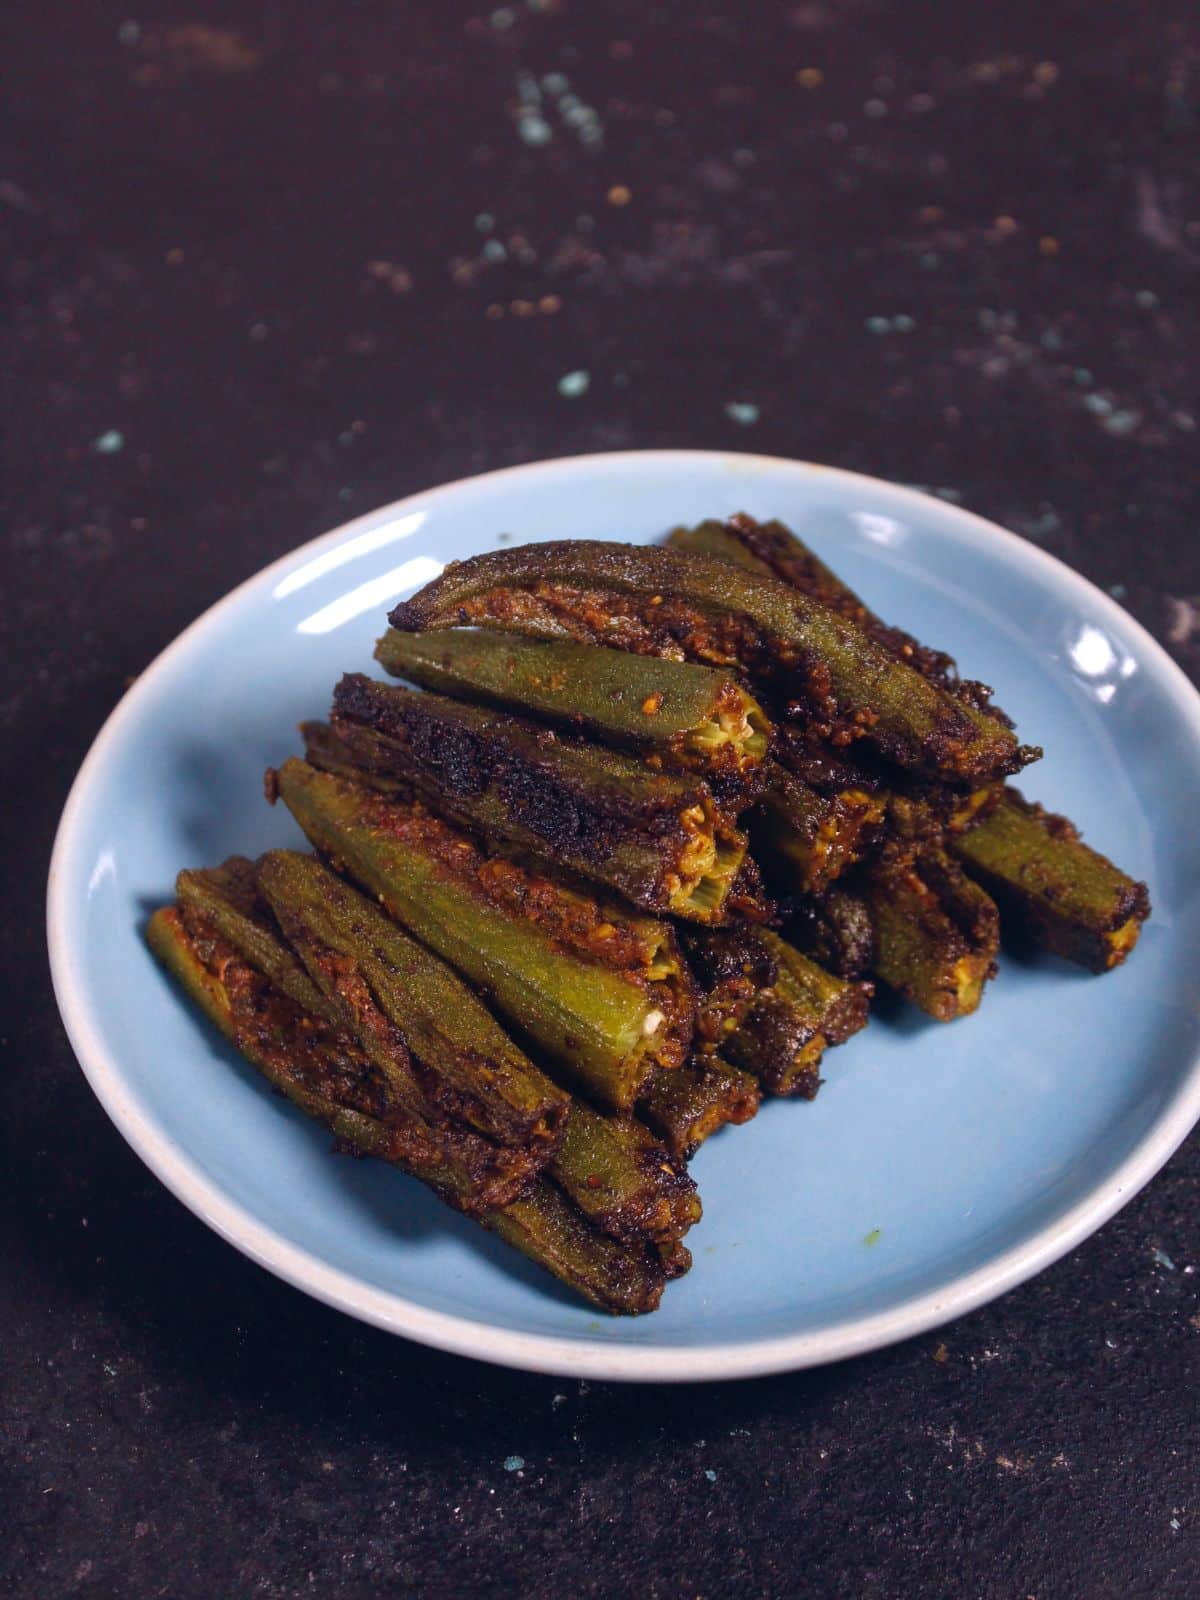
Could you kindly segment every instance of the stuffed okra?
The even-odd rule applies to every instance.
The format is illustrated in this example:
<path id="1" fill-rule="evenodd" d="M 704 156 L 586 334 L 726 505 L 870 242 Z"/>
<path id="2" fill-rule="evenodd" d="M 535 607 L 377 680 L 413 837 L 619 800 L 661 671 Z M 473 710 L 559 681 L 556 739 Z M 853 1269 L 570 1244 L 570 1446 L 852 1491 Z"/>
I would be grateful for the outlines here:
<path id="1" fill-rule="evenodd" d="M 638 654 L 693 660 L 738 669 L 801 705 L 807 723 L 840 742 L 862 737 L 891 762 L 929 776 L 954 781 L 988 778 L 1019 770 L 1035 753 L 1019 747 L 1011 730 L 973 705 L 956 700 L 870 639 L 850 620 L 782 582 L 737 568 L 726 561 L 666 548 L 588 541 L 564 541 L 513 548 L 456 563 L 389 615 L 393 627 L 408 633 L 470 624 L 612 646 Z"/>
<path id="2" fill-rule="evenodd" d="M 675 548 L 724 559 L 749 571 L 775 577 L 846 618 L 886 651 L 908 663 L 922 676 L 958 698 L 964 698 L 981 707 L 987 706 L 992 691 L 982 684 L 960 679 L 953 656 L 925 645 L 906 632 L 884 622 L 792 531 L 777 521 L 760 523 L 742 512 L 725 521 L 709 520 L 693 528 L 679 528 L 670 535 L 669 544 Z"/>
<path id="3" fill-rule="evenodd" d="M 1003 917 L 1010 917 L 1033 942 L 1095 972 L 1103 972 L 1123 962 L 1136 943 L 1150 908 L 1147 886 L 1128 877 L 1103 856 L 1083 843 L 1073 823 L 1025 800 L 1015 789 L 1007 788 L 996 807 L 950 842 L 964 869 L 997 900 Z"/>
<path id="4" fill-rule="evenodd" d="M 348 886 L 312 857 L 286 851 L 271 851 L 258 864 L 257 882 L 287 940 L 339 1018 L 384 1065 L 396 1048 L 414 1057 L 428 1094 L 441 1109 L 503 1144 L 556 1146 L 562 1137 L 569 1097 L 517 1049 L 475 995 L 445 963 L 402 930 L 372 902 Z"/>
<path id="5" fill-rule="evenodd" d="M 826 970 L 842 978 L 862 979 L 873 970 L 875 959 L 875 935 L 870 912 L 862 895 L 842 885 L 835 885 L 821 895 L 806 897 L 797 904 L 788 927 L 789 940 Z"/>
<path id="6" fill-rule="evenodd" d="M 673 1072 L 658 1071 L 652 1075 L 638 1104 L 638 1114 L 666 1143 L 669 1149 L 680 1159 L 690 1159 L 705 1140 L 726 1124 L 744 1124 L 756 1114 L 761 1101 L 761 1090 L 753 1077 L 713 1055 L 704 1055 Z"/>
<path id="7" fill-rule="evenodd" d="M 995 974 L 999 940 L 999 915 L 995 902 L 939 847 L 887 850 L 855 880 L 870 916 L 874 941 L 873 972 L 890 987 L 940 1022 L 968 1015 L 978 1008 L 985 983 Z"/>
<path id="8" fill-rule="evenodd" d="M 821 1082 L 818 1071 L 825 1049 L 842 1044 L 867 1024 L 871 984 L 845 980 L 830 974 L 769 929 L 759 934 L 777 965 L 774 983 L 760 994 L 726 1046 L 730 1059 L 758 1078 L 764 1089 L 773 1094 L 814 1098 Z"/>
<path id="9" fill-rule="evenodd" d="M 761 800 L 749 824 L 757 855 L 792 895 L 820 893 L 864 856 L 880 831 L 887 807 L 882 797 L 854 784 L 824 794 L 780 766 L 774 765 Z"/>
<path id="10" fill-rule="evenodd" d="M 419 1077 L 417 1113 L 473 1122 L 498 1136 L 515 1134 L 535 1146 L 533 1153 L 595 1226 L 618 1237 L 660 1241 L 680 1236 L 700 1215 L 694 1183 L 663 1147 L 631 1118 L 603 1116 L 580 1102 L 569 1102 L 513 1045 L 471 991 L 437 958 L 417 945 L 374 906 L 310 858 L 271 851 L 256 864 L 237 857 L 217 869 L 181 873 L 177 885 L 185 915 L 202 915 L 248 962 L 316 1019 L 347 1026 L 398 1099 L 411 1106 L 412 1067 Z M 300 951 L 319 982 L 314 983 L 292 952 Z"/>
<path id="11" fill-rule="evenodd" d="M 659 756 L 669 766 L 692 769 L 710 775 L 746 775 L 766 756 L 771 727 L 762 707 L 730 674 L 683 661 L 657 660 L 565 640 L 553 642 L 466 628 L 419 635 L 392 629 L 378 641 L 375 657 L 389 673 L 451 696 L 531 714 L 617 746 Z"/>
<path id="12" fill-rule="evenodd" d="M 652 770 L 630 756 L 559 735 L 544 727 L 430 693 L 419 693 L 348 674 L 336 688 L 331 729 L 343 747 L 345 761 L 375 776 L 396 778 L 445 818 L 552 868 L 561 868 L 614 889 L 640 908 L 703 922 L 724 920 L 725 903 L 746 855 L 746 839 L 721 811 L 704 781 L 694 775 Z"/>
<path id="13" fill-rule="evenodd" d="M 395 1111 L 385 1081 L 340 1033 L 313 1018 L 247 962 L 213 930 L 198 937 L 189 931 L 178 908 L 163 908 L 151 920 L 147 935 L 154 951 L 210 1019 L 267 1078 L 302 1110 L 330 1128 L 343 1148 L 390 1162 L 424 1182 L 450 1205 L 469 1214 L 601 1309 L 618 1314 L 640 1314 L 657 1308 L 674 1253 L 645 1243 L 626 1244 L 597 1232 L 549 1181 L 536 1178 L 520 1196 L 501 1206 L 482 1204 L 475 1173 L 437 1149 L 418 1121 Z"/>
<path id="14" fill-rule="evenodd" d="M 547 1061 L 604 1106 L 629 1110 L 654 1066 L 678 1067 L 686 1054 L 694 1022 L 694 990 L 672 931 L 661 922 L 601 905 L 511 861 L 487 856 L 469 839 L 417 805 L 404 804 L 293 759 L 272 776 L 272 784 L 315 846 L 348 872 L 402 924 L 482 990 L 500 1012 L 543 1052 Z"/>
<path id="15" fill-rule="evenodd" d="M 697 984 L 697 1014 L 693 1046 L 697 1055 L 715 1054 L 738 1027 L 760 993 L 775 981 L 778 966 L 758 927 L 739 925 L 727 930 L 685 930 L 682 935 L 683 946 Z"/>
<path id="16" fill-rule="evenodd" d="M 158 912 L 148 928 L 149 942 L 166 965 L 247 1056 L 302 1108 L 319 1117 L 339 1136 L 355 1142 L 356 1119 L 367 1119 L 376 1145 L 369 1153 L 421 1162 L 423 1173 L 444 1169 L 458 1173 L 455 1204 L 473 1215 L 510 1202 L 528 1188 L 544 1162 L 528 1150 L 500 1146 L 451 1119 L 426 1095 L 415 1066 L 404 1055 L 383 1062 L 346 1031 L 297 1005 L 227 943 L 210 923 L 185 903 Z"/>
<path id="17" fill-rule="evenodd" d="M 895 834 L 914 839 L 922 829 L 931 839 L 940 829 L 967 870 L 995 896 L 1002 913 L 1038 945 L 1099 973 L 1123 962 L 1134 946 L 1150 910 L 1147 889 L 1082 842 L 1074 824 L 1025 801 L 1016 790 L 992 784 L 954 795 L 889 796 L 889 829 Z M 854 622 L 876 642 L 951 694 L 999 716 L 986 686 L 959 678 L 953 657 L 882 621 L 798 536 L 778 522 L 760 524 L 744 514 L 673 532 L 669 542 L 676 548 L 722 558 L 751 572 L 772 574 Z"/>
<path id="18" fill-rule="evenodd" d="M 572 1104 L 563 1143 L 547 1168 L 586 1218 L 604 1233 L 627 1240 L 647 1239 L 661 1245 L 680 1238 L 700 1218 L 701 1208 L 695 1185 L 682 1165 L 684 1154 L 667 1139 L 665 1148 L 637 1118 L 601 1114 L 577 1099 Z M 688 1070 L 684 1068 L 652 1075 L 672 1079 Z"/>

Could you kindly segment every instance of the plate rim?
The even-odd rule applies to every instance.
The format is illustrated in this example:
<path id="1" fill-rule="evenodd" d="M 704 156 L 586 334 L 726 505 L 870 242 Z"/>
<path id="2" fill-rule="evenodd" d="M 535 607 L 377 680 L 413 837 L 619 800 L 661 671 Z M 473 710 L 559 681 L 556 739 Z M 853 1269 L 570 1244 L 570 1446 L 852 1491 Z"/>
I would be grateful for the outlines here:
<path id="1" fill-rule="evenodd" d="M 122 1137 L 169 1191 L 218 1235 L 261 1266 L 319 1301 L 387 1331 L 448 1352 L 526 1371 L 603 1381 L 682 1382 L 746 1378 L 821 1365 L 885 1347 L 964 1315 L 1035 1276 L 1098 1230 L 1162 1168 L 1200 1118 L 1200 1053 L 1129 1155 L 1078 1202 L 1028 1238 L 978 1267 L 882 1312 L 850 1318 L 802 1333 L 690 1346 L 656 1347 L 506 1329 L 476 1318 L 433 1310 L 397 1292 L 374 1288 L 289 1241 L 226 1195 L 138 1105 L 87 1006 L 71 935 L 73 912 L 67 874 L 91 788 L 120 732 L 135 719 L 157 676 L 200 633 L 283 570 L 348 540 L 368 525 L 470 484 L 568 474 L 583 468 L 640 469 L 709 465 L 834 478 L 847 488 L 882 489 L 928 516 L 930 495 L 861 473 L 792 458 L 702 449 L 643 449 L 548 458 L 462 477 L 405 495 L 295 547 L 249 576 L 200 614 L 160 651 L 114 706 L 96 735 L 72 783 L 57 826 L 48 875 L 46 921 L 52 985 L 65 1029 L 84 1076 Z M 987 518 L 934 498 L 941 522 L 968 545 L 1000 546 L 1007 562 L 1076 594 L 1131 636 L 1200 746 L 1200 693 L 1160 643 L 1129 612 L 1068 564 Z"/>

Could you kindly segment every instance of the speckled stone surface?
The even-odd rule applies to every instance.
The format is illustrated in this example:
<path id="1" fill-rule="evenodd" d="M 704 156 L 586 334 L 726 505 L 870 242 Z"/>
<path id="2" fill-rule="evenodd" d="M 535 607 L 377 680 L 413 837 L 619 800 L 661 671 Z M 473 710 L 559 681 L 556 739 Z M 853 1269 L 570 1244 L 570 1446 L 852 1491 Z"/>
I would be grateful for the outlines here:
<path id="1" fill-rule="evenodd" d="M 1189 1596 L 1200 1587 L 1198 1146 L 1195 1141 L 1100 1235 L 1027 1287 L 944 1331 L 832 1370 L 722 1387 L 628 1390 L 503 1373 L 392 1340 L 307 1301 L 225 1247 L 160 1188 L 113 1132 L 77 1071 L 50 998 L 39 909 L 53 826 L 74 768 L 123 687 L 188 620 L 264 562 L 357 512 L 438 480 L 542 456 L 617 447 L 692 444 L 802 455 L 930 487 L 1022 532 L 1124 600 L 1193 673 L 1199 664 L 1200 28 L 1193 0 L 1017 0 L 995 7 L 842 0 L 734 5 L 531 0 L 477 13 L 465 4 L 8 3 L 4 15 L 0 206 L 5 281 L 2 727 L 7 783 L 0 1154 L 0 1585 L 19 1597 L 534 1595 L 981 1597 Z"/>

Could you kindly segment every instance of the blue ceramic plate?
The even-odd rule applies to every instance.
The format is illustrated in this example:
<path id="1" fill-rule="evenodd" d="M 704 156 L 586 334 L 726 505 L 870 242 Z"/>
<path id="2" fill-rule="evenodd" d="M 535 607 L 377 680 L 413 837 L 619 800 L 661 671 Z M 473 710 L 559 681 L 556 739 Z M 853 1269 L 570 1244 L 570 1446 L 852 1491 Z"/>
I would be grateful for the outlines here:
<path id="1" fill-rule="evenodd" d="M 136 682 L 101 732 L 78 777 L 62 818 L 49 881 L 49 941 L 58 1002 L 85 1073 L 118 1128 L 169 1188 L 232 1244 L 296 1286 L 367 1321 L 439 1347 L 510 1365 L 578 1376 L 646 1380 L 725 1378 L 825 1362 L 893 1342 L 971 1309 L 1045 1267 L 1101 1225 L 1157 1171 L 1200 1115 L 1200 1018 L 1194 994 L 1200 936 L 1200 699 L 1168 657 L 1128 615 L 1072 571 L 997 527 L 910 490 L 802 463 L 733 454 L 650 452 L 562 460 L 495 473 L 434 490 L 369 515 L 291 554 L 239 588 L 188 629 Z M 301 841 L 287 814 L 262 802 L 262 770 L 297 750 L 296 723 L 324 711 L 342 670 L 367 669 L 388 606 L 435 575 L 443 563 L 504 543 L 568 536 L 653 541 L 673 524 L 740 509 L 789 521 L 884 615 L 956 655 L 1048 753 L 1026 777 L 1026 792 L 1079 820 L 1091 842 L 1149 883 L 1155 911 L 1128 965 L 1097 979 L 1050 958 L 1006 962 L 976 1016 L 945 1028 L 911 1013 L 872 1026 L 826 1060 L 828 1080 L 815 1104 L 771 1102 L 751 1126 L 715 1137 L 694 1162 L 706 1215 L 689 1238 L 696 1264 L 651 1317 L 610 1321 L 578 1303 L 548 1277 L 390 1168 L 333 1157 L 327 1136 L 273 1094 L 201 1021 L 150 958 L 141 936 L 148 909 L 168 898 L 177 868 Z"/>

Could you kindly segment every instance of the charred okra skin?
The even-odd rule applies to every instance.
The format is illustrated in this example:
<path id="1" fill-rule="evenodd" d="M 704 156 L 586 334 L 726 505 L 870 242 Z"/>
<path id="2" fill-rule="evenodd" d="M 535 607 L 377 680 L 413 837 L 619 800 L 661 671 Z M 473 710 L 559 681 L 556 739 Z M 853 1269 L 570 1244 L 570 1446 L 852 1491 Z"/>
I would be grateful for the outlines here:
<path id="1" fill-rule="evenodd" d="M 870 911 L 859 889 L 837 884 L 821 895 L 807 898 L 798 904 L 788 927 L 789 940 L 829 972 L 846 979 L 861 979 L 873 970 L 875 958 L 875 936 Z"/>
<path id="2" fill-rule="evenodd" d="M 484 630 L 456 629 L 429 635 L 392 630 L 379 639 L 374 656 L 388 672 L 444 694 L 534 715 L 628 749 L 659 754 L 667 765 L 714 775 L 742 775 L 753 770 L 766 755 L 771 729 L 767 716 L 750 694 L 729 674 L 688 662 L 655 660 L 570 641 L 546 642 Z"/>
<path id="3" fill-rule="evenodd" d="M 756 1076 L 769 1093 L 814 1098 L 820 1083 L 818 1069 L 825 1049 L 842 1044 L 867 1024 L 871 984 L 844 980 L 829 973 L 771 930 L 762 930 L 760 936 L 777 965 L 774 983 L 759 996 L 727 1047 L 730 1058 Z"/>
<path id="4" fill-rule="evenodd" d="M 693 989 L 671 930 L 652 919 L 615 912 L 507 861 L 485 857 L 467 838 L 416 806 L 404 805 L 292 759 L 273 778 L 278 792 L 317 849 L 348 871 L 394 917 L 483 991 L 504 1016 L 538 1045 L 547 1060 L 600 1103 L 618 1110 L 630 1110 L 652 1068 L 681 1064 L 695 1022 Z"/>
<path id="5" fill-rule="evenodd" d="M 728 1057 L 772 1095 L 814 1099 L 821 1085 L 819 1069 L 827 1043 L 810 1011 L 795 1006 L 772 988 L 760 997 L 726 1046 Z"/>
<path id="6" fill-rule="evenodd" d="M 205 958 L 175 908 L 164 908 L 153 916 L 147 934 L 152 948 L 206 1015 L 272 1083 L 309 1115 L 327 1125 L 343 1145 L 394 1164 L 434 1189 L 445 1202 L 470 1214 L 477 1209 L 471 1172 L 436 1152 L 417 1123 L 395 1116 L 381 1081 L 370 1089 L 371 1069 L 364 1057 L 346 1063 L 347 1041 L 309 1016 L 273 986 L 215 934 Z M 614 1314 L 639 1314 L 656 1309 L 667 1275 L 660 1251 L 641 1245 L 623 1245 L 594 1231 L 550 1182 L 538 1178 L 518 1200 L 476 1214 L 480 1222 L 594 1304 Z"/>
<path id="7" fill-rule="evenodd" d="M 755 1079 L 712 1054 L 695 1058 L 677 1071 L 653 1073 L 638 1105 L 639 1114 L 664 1141 L 675 1156 L 683 1161 L 691 1158 L 703 1142 L 725 1124 L 743 1124 L 757 1114 L 762 1094 Z"/>
<path id="8" fill-rule="evenodd" d="M 447 1112 L 503 1144 L 555 1147 L 563 1136 L 569 1097 L 517 1049 L 475 995 L 447 965 L 395 925 L 380 909 L 311 857 L 288 851 L 271 851 L 258 863 L 258 882 L 283 931 L 326 998 L 361 1039 L 365 1029 L 385 1053 L 392 1029 L 418 1064 L 430 1098 Z"/>
<path id="9" fill-rule="evenodd" d="M 820 894 L 866 853 L 881 829 L 886 809 L 884 798 L 856 785 L 824 794 L 780 766 L 774 765 L 761 801 L 749 821 L 756 855 L 793 894 Z"/>
<path id="10" fill-rule="evenodd" d="M 1003 918 L 1011 917 L 1022 931 L 1037 944 L 1092 971 L 1101 973 L 1123 962 L 1135 944 L 1151 906 L 1145 884 L 1133 880 L 1082 841 L 1074 824 L 1024 799 L 1014 788 L 1007 788 L 997 806 L 981 820 L 954 837 L 950 845 L 967 872 L 997 900 Z"/>
<path id="11" fill-rule="evenodd" d="M 640 908 L 708 923 L 723 920 L 725 903 L 746 855 L 746 839 L 725 817 L 699 777 L 651 770 L 631 757 L 560 736 L 542 726 L 428 693 L 418 693 L 348 674 L 336 688 L 332 727 L 351 761 L 374 775 L 396 777 L 447 819 L 553 867 L 560 867 L 614 889 Z"/>
<path id="12" fill-rule="evenodd" d="M 391 624 L 404 633 L 450 628 L 466 623 L 614 646 L 639 654 L 691 659 L 737 668 L 802 702 L 807 718 L 840 740 L 863 737 L 896 765 L 953 782 L 987 778 L 1019 770 L 1032 756 L 1000 722 L 950 695 L 874 642 L 845 617 L 776 579 L 739 569 L 727 561 L 666 548 L 587 541 L 560 541 L 489 553 L 454 565 L 390 614 Z"/>
<path id="13" fill-rule="evenodd" d="M 933 846 L 915 850 L 887 850 L 864 870 L 860 889 L 870 914 L 875 943 L 873 971 L 884 982 L 938 1021 L 950 1021 L 977 1010 L 985 984 L 995 973 L 999 939 L 999 915 L 994 901 L 940 848 Z"/>
<path id="14" fill-rule="evenodd" d="M 698 987 L 696 1028 L 692 1047 L 697 1055 L 715 1054 L 740 1024 L 759 994 L 776 980 L 777 965 L 758 927 L 742 925 L 725 930 L 684 931 L 681 939 Z"/>

